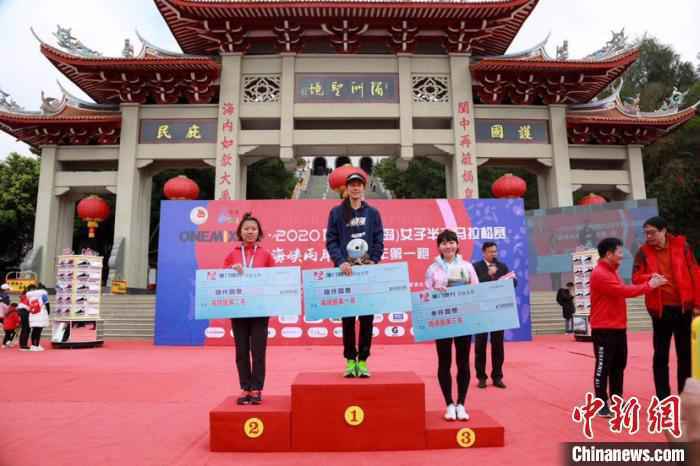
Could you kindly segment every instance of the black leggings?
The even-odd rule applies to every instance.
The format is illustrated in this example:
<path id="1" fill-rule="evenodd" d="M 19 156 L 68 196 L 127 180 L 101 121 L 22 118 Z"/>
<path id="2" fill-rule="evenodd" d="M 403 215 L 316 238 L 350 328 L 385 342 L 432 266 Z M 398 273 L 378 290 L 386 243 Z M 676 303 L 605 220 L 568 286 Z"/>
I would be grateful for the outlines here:
<path id="1" fill-rule="evenodd" d="M 370 351 L 371 347 L 374 315 L 364 315 L 357 317 L 346 317 L 342 318 L 344 354 L 345 359 L 357 359 L 361 361 L 366 361 L 370 355 Z M 356 338 L 355 325 L 356 319 L 359 320 L 359 341 L 356 346 Z"/>
<path id="2" fill-rule="evenodd" d="M 16 331 L 14 330 L 8 330 L 10 331 L 5 331 L 4 339 L 3 341 L 3 345 L 7 345 L 9 343 L 14 339 Z"/>
<path id="3" fill-rule="evenodd" d="M 456 353 L 457 377 L 457 404 L 464 404 L 466 397 L 470 378 L 469 359 L 469 355 L 471 343 L 471 336 L 463 336 L 436 340 L 436 346 L 438 357 L 438 379 L 445 401 L 446 405 L 453 404 L 452 391 L 451 363 L 452 357 L 452 342 L 454 342 Z"/>
<path id="4" fill-rule="evenodd" d="M 266 351 L 268 332 L 269 317 L 255 317 L 253 318 L 241 318 L 231 319 L 233 328 L 236 352 L 236 363 L 241 390 L 249 391 L 263 389 L 265 379 Z"/>
<path id="5" fill-rule="evenodd" d="M 27 349 L 29 348 L 28 344 L 31 330 L 29 324 L 29 317 L 27 309 L 20 309 L 21 325 L 19 343 L 20 341 L 20 348 Z"/>
<path id="6" fill-rule="evenodd" d="M 41 336 L 43 329 L 42 327 L 35 327 L 31 328 L 31 342 L 32 346 L 39 346 Z"/>

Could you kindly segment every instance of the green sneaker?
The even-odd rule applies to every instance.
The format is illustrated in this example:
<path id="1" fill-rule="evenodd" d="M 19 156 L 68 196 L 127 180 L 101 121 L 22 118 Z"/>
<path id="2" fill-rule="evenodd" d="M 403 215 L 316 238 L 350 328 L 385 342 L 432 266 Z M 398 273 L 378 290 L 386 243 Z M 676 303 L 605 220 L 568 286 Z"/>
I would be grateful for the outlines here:
<path id="1" fill-rule="evenodd" d="M 370 377 L 370 373 L 367 366 L 367 362 L 365 361 L 359 361 L 357 365 L 357 376 L 363 378 L 368 378 Z"/>
<path id="2" fill-rule="evenodd" d="M 344 373 L 344 377 L 349 378 L 353 378 L 357 376 L 357 364 L 355 360 L 353 359 L 348 359 L 346 362 L 346 367 Z"/>

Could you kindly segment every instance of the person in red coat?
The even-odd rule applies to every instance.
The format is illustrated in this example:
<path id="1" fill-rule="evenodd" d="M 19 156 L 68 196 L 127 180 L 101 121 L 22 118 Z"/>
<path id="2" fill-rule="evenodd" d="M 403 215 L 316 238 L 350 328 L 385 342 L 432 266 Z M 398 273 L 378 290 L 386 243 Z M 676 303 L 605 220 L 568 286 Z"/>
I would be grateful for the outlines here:
<path id="1" fill-rule="evenodd" d="M 657 397 L 662 400 L 671 394 L 669 376 L 669 356 L 671 337 L 675 339 L 678 393 L 683 391 L 686 380 L 691 374 L 691 324 L 694 314 L 700 313 L 700 268 L 685 238 L 670 234 L 667 222 L 661 217 L 654 217 L 647 220 L 643 227 L 647 243 L 641 246 L 635 257 L 632 280 L 635 283 L 643 283 L 656 273 L 667 277 L 668 283 L 646 296 L 646 307 L 652 319 L 654 352 L 653 359 L 654 380 Z"/>
<path id="2" fill-rule="evenodd" d="M 236 352 L 236 363 L 242 395 L 237 399 L 238 404 L 261 404 L 262 400 L 261 392 L 264 386 L 269 317 L 252 317 L 248 318 L 235 318 L 231 320 L 234 336 Z M 275 263 L 270 253 L 259 244 L 264 237 L 261 225 L 258 219 L 246 212 L 237 229 L 237 236 L 241 241 L 240 245 L 227 256 L 224 262 L 224 268 L 232 268 L 240 273 L 246 268 L 274 267 Z"/>
<path id="3" fill-rule="evenodd" d="M 7 348 L 14 346 L 12 342 L 15 336 L 16 330 L 20 325 L 21 320 L 16 303 L 11 303 L 6 310 L 3 323 L 3 328 L 5 332 L 2 347 Z"/>
<path id="4" fill-rule="evenodd" d="M 615 395 L 622 396 L 624 375 L 627 359 L 627 312 L 626 299 L 646 294 L 666 283 L 665 279 L 658 275 L 650 276 L 647 282 L 634 285 L 625 285 L 618 274 L 618 270 L 623 257 L 623 242 L 617 238 L 606 238 L 599 243 L 597 247 L 600 259 L 592 273 L 590 281 L 591 299 L 590 324 L 596 362 L 594 374 L 594 388 L 596 397 L 604 401 L 605 405 L 597 414 L 606 417 L 612 417 L 608 404 L 608 387 L 610 396 Z"/>

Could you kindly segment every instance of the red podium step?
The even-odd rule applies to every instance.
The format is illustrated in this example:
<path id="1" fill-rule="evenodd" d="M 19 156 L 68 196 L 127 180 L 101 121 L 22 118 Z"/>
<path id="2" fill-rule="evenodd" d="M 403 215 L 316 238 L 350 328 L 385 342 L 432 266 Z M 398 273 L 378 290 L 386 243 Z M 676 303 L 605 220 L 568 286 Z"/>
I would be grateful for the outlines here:
<path id="1" fill-rule="evenodd" d="M 352 451 L 425 449 L 426 445 L 425 390 L 424 383 L 413 372 L 387 372 L 374 374 L 370 379 L 346 379 L 336 373 L 300 373 L 292 383 L 292 413 L 291 418 L 292 432 L 291 443 L 295 451 Z"/>
<path id="2" fill-rule="evenodd" d="M 469 411 L 471 419 L 467 421 L 445 421 L 443 417 L 444 411 L 429 411 L 426 416 L 426 440 L 428 449 L 469 448 L 494 447 L 504 447 L 505 428 L 482 411 Z"/>
<path id="3" fill-rule="evenodd" d="M 256 406 L 252 405 L 242 406 L 236 404 L 236 397 L 230 397 L 210 412 L 210 450 L 217 452 L 252 451 L 290 451 L 290 398 L 286 396 L 270 396 L 264 398 L 262 405 Z"/>

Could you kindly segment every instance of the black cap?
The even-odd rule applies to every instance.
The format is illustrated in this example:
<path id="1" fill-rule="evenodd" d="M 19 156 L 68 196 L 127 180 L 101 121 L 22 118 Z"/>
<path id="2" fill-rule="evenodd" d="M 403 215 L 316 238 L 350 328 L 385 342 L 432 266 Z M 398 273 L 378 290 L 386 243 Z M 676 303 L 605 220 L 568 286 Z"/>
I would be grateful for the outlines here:
<path id="1" fill-rule="evenodd" d="M 360 181 L 364 184 L 366 185 L 367 181 L 363 175 L 357 172 L 355 172 L 351 174 L 346 178 L 346 184 L 348 184 L 353 181 L 359 180 Z"/>

